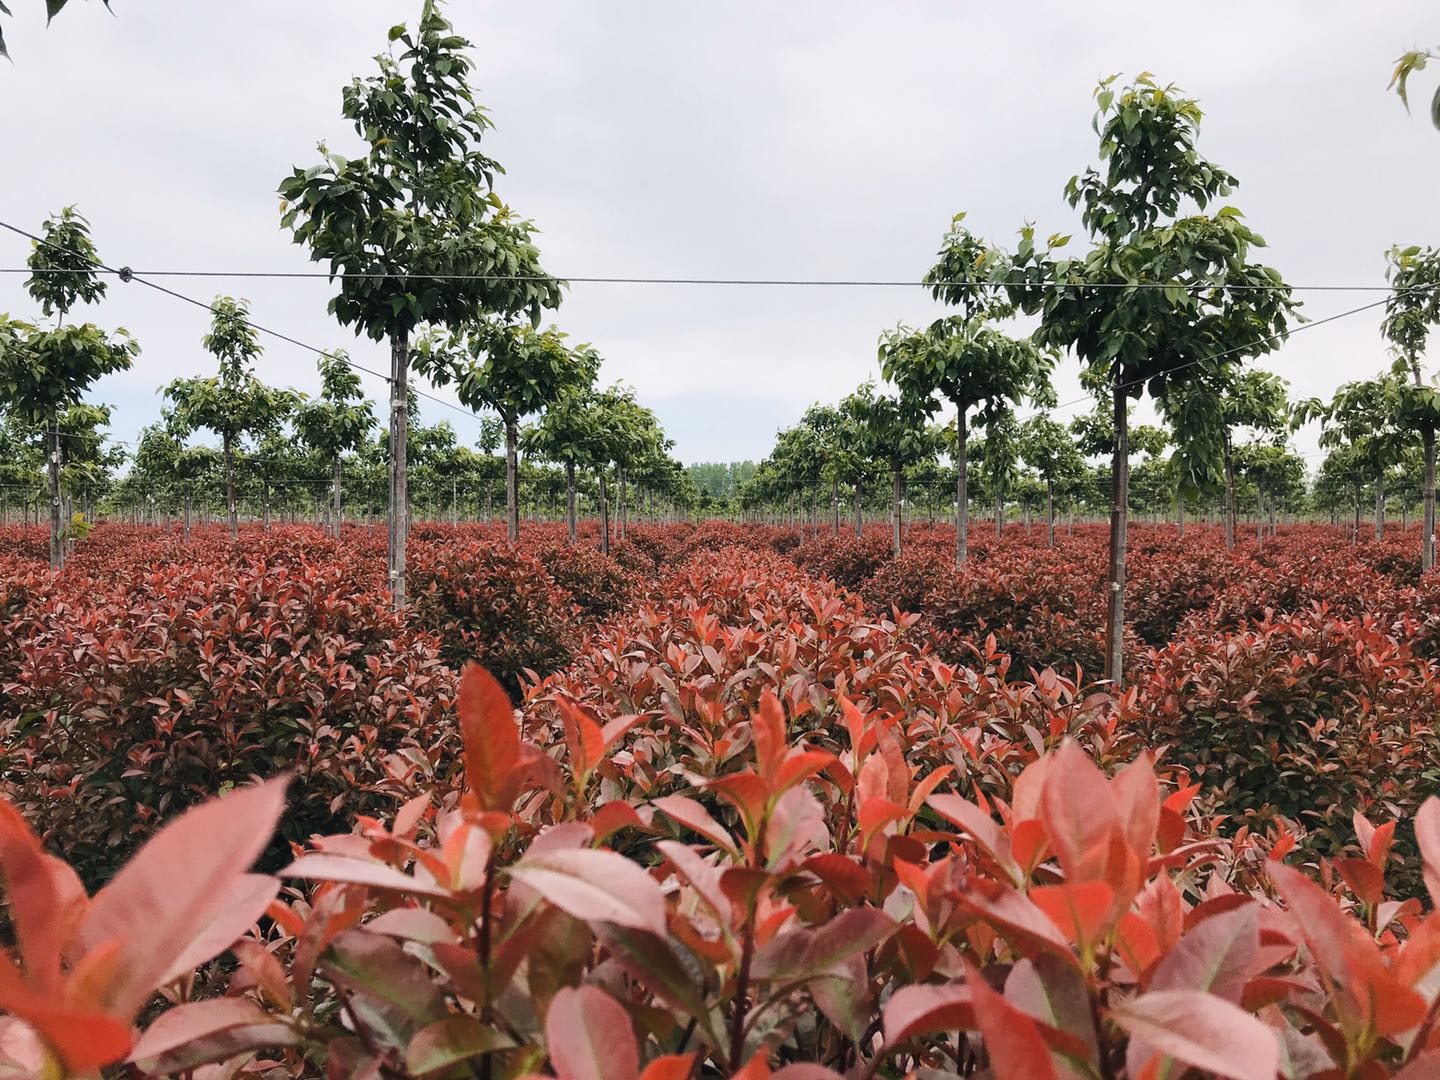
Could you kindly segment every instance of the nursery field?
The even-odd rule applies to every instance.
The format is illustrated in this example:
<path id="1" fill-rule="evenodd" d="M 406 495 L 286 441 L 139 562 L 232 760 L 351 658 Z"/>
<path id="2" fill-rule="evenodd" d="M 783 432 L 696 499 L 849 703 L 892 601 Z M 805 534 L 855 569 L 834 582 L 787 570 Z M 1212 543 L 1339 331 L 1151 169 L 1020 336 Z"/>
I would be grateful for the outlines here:
<path id="1" fill-rule="evenodd" d="M 950 528 L 913 525 L 897 558 L 889 534 L 712 523 L 634 526 L 602 556 L 593 522 L 570 544 L 563 526 L 527 525 L 514 546 L 499 526 L 415 524 L 410 537 L 410 606 L 397 614 L 385 590 L 384 529 L 194 530 L 99 525 L 53 573 L 45 530 L 11 526 L 0 541 L 0 846 L 10 890 L 7 922 L 25 966 L 0 969 L 2 1024 L 0 1071 L 126 1069 L 115 1076 L 555 1076 L 565 1080 L 680 1080 L 697 1076 L 1061 1076 L 1432 1076 L 1440 1037 L 1429 997 L 1440 950 L 1440 809 L 1433 724 L 1440 696 L 1440 579 L 1422 574 L 1414 530 L 1355 545 L 1346 529 L 1300 524 L 1226 548 L 1216 529 L 1132 526 L 1124 684 L 1101 684 L 1107 535 L 1099 526 L 975 536 L 959 569 Z"/>

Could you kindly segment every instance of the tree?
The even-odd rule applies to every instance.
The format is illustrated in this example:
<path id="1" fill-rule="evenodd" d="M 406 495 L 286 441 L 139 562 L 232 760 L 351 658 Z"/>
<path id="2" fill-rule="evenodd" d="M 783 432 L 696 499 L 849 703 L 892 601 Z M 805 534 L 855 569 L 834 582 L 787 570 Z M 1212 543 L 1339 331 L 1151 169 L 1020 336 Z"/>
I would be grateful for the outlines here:
<path id="1" fill-rule="evenodd" d="M 907 467 L 935 456 L 939 448 L 926 421 L 935 408 L 934 400 L 901 390 L 894 394 L 876 393 L 872 384 L 865 384 L 858 392 L 858 415 L 863 424 L 863 437 L 868 459 L 884 463 L 892 475 L 892 550 L 897 557 L 902 551 L 902 502 L 904 494 L 904 474 Z"/>
<path id="2" fill-rule="evenodd" d="M 1320 419 L 1322 427 L 1319 444 L 1328 449 L 1349 447 L 1351 464 L 1359 477 L 1370 476 L 1375 486 L 1375 539 L 1383 539 L 1385 511 L 1385 473 L 1402 458 L 1412 432 L 1405 425 L 1406 382 L 1403 377 L 1389 372 L 1374 378 L 1346 383 L 1338 388 L 1328 403 L 1312 398 L 1296 408 L 1299 421 Z"/>
<path id="3" fill-rule="evenodd" d="M 984 319 L 998 309 L 988 299 L 991 293 L 961 292 L 956 298 L 966 306 L 966 315 L 938 320 L 921 333 L 900 327 L 881 338 L 880 358 L 883 375 L 913 397 L 927 398 L 938 392 L 955 409 L 956 508 L 956 566 L 964 563 L 968 553 L 968 528 L 967 449 L 970 409 L 978 409 L 977 419 L 988 428 L 1003 414 L 1027 397 L 1047 394 L 1054 356 L 1027 340 L 1017 340 L 984 325 Z M 964 261 L 974 240 L 961 237 L 944 270 L 932 269 L 927 281 L 949 273 L 948 263 Z M 937 297 L 947 296 L 946 287 L 938 284 L 933 287 Z"/>
<path id="4" fill-rule="evenodd" d="M 596 392 L 589 385 L 568 391 L 546 410 L 539 422 L 525 430 L 521 440 L 525 450 L 561 465 L 565 469 L 567 530 L 570 543 L 575 543 L 577 536 L 577 469 L 604 468 L 609 460 L 600 460 L 603 449 L 603 418 Z"/>
<path id="5" fill-rule="evenodd" d="M 1402 421 L 1420 431 L 1422 441 L 1423 471 L 1422 573 L 1434 568 L 1436 549 L 1436 433 L 1440 426 L 1440 391 L 1423 375 L 1420 360 L 1432 329 L 1440 325 L 1440 248 L 1396 247 L 1388 253 L 1388 275 L 1392 287 L 1382 328 L 1396 358 L 1395 376 L 1412 381 L 1401 387 Z"/>
<path id="6" fill-rule="evenodd" d="M 202 339 L 203 347 L 220 362 L 216 376 L 174 379 L 163 391 L 170 404 L 167 418 L 175 435 L 183 438 L 203 428 L 216 434 L 221 440 L 229 531 L 232 537 L 239 535 L 235 472 L 236 455 L 244 438 L 253 435 L 260 436 L 277 427 L 299 403 L 299 395 L 267 386 L 255 376 L 251 367 L 261 353 L 256 331 L 249 321 L 246 301 L 220 296 L 211 304 L 212 326 Z"/>
<path id="7" fill-rule="evenodd" d="M 1271 536 L 1275 535 L 1275 503 L 1277 499 L 1288 501 L 1296 499 L 1304 492 L 1305 467 L 1303 459 L 1291 452 L 1283 444 L 1272 441 L 1254 440 L 1237 448 L 1236 459 L 1241 474 L 1255 489 L 1257 516 L 1257 538 L 1263 535 L 1267 513 L 1269 518 Z"/>
<path id="8" fill-rule="evenodd" d="M 1409 110 L 1408 89 L 1408 81 L 1411 75 L 1424 69 L 1429 61 L 1440 55 L 1440 48 L 1431 50 L 1412 50 L 1402 55 L 1397 61 L 1390 83 L 1390 88 L 1395 90 L 1405 107 Z M 1433 125 L 1440 130 L 1440 86 L 1437 87 L 1430 104 L 1430 114 Z"/>
<path id="9" fill-rule="evenodd" d="M 869 399 L 873 396 L 873 384 L 866 383 L 841 400 L 837 408 L 837 420 L 830 436 L 833 448 L 830 459 L 826 466 L 827 478 L 850 486 L 853 494 L 853 533 L 857 539 L 862 535 L 863 493 L 870 466 L 870 448 L 866 417 Z"/>
<path id="10" fill-rule="evenodd" d="M 320 396 L 304 402 L 297 411 L 295 423 L 297 433 L 307 447 L 327 459 L 332 472 L 331 527 L 336 539 L 341 535 L 342 509 L 342 460 L 345 452 L 358 450 L 369 438 L 376 422 L 372 403 L 364 398 L 359 377 L 342 351 L 321 356 L 318 363 L 322 384 Z"/>
<path id="11" fill-rule="evenodd" d="M 342 113 L 368 146 L 360 157 L 346 158 L 321 147 L 322 163 L 309 169 L 296 169 L 281 184 L 283 226 L 292 230 L 294 241 L 308 245 L 312 259 L 328 263 L 339 288 L 329 306 L 342 325 L 357 327 L 373 339 L 390 341 L 391 362 L 388 575 L 395 607 L 404 607 L 406 594 L 408 394 L 412 334 L 424 322 L 454 329 L 486 316 L 508 319 L 524 312 L 538 326 L 541 309 L 558 307 L 561 284 L 542 270 L 531 224 L 513 214 L 494 192 L 494 175 L 502 169 L 479 148 L 491 122 L 469 88 L 469 41 L 455 33 L 433 0 L 425 0 L 415 32 L 400 24 L 391 28 L 388 41 L 402 50 L 377 56 L 378 74 L 354 80 L 342 93 Z"/>
<path id="12" fill-rule="evenodd" d="M 1288 429 L 1291 419 L 1286 382 L 1274 373 L 1253 369 L 1242 373 L 1231 369 L 1224 373 L 1221 394 L 1221 420 L 1223 427 L 1224 534 L 1227 549 L 1233 549 L 1236 517 L 1235 490 L 1234 439 L 1236 429 L 1247 429 L 1259 433 L 1278 434 Z"/>
<path id="13" fill-rule="evenodd" d="M 139 348 L 122 328 L 112 337 L 91 323 L 65 325 L 65 318 L 76 303 L 95 303 L 103 297 L 107 286 L 96 275 L 97 259 L 86 220 L 71 206 L 45 221 L 41 241 L 35 244 L 27 263 L 31 272 L 25 287 L 47 318 L 54 317 L 55 325 L 48 329 L 0 318 L 0 397 L 22 421 L 44 426 L 48 434 L 47 469 L 50 509 L 50 567 L 59 569 L 64 559 L 61 476 L 62 460 L 60 419 L 65 410 L 77 404 L 92 384 L 102 376 L 130 368 Z"/>
<path id="14" fill-rule="evenodd" d="M 1238 181 L 1195 150 L 1202 110 L 1174 87 L 1161 87 L 1147 74 L 1117 91 L 1109 78 L 1095 90 L 1102 173 L 1093 167 L 1069 180 L 1066 199 L 1078 208 L 1093 245 L 1081 258 L 1058 256 L 1069 237 L 1051 236 L 1043 251 L 1027 226 L 1014 254 L 987 248 L 977 260 L 970 253 L 982 247 L 959 223 L 953 224 L 934 275 L 939 296 L 956 303 L 1000 282 L 1017 308 L 1040 319 L 1033 338 L 1043 347 L 1072 349 L 1110 393 L 1116 435 L 1111 471 L 1110 556 L 1105 677 L 1117 684 L 1122 680 L 1128 510 L 1128 401 L 1150 391 L 1176 438 L 1181 486 L 1201 490 L 1218 476 L 1223 442 L 1217 381 L 1226 368 L 1275 348 L 1296 306 L 1277 271 L 1249 262 L 1250 250 L 1264 245 L 1232 206 L 1205 213 L 1212 201 L 1228 195 Z"/>
<path id="15" fill-rule="evenodd" d="M 1084 473 L 1084 460 L 1069 432 L 1065 427 L 1046 414 L 1038 414 L 1026 420 L 1021 426 L 1019 434 L 1020 454 L 1022 460 L 1038 474 L 1046 489 L 1048 545 L 1053 547 L 1055 543 L 1055 492 L 1057 484 L 1064 488 L 1079 482 Z"/>
<path id="16" fill-rule="evenodd" d="M 419 362 L 439 386 L 454 382 L 461 402 L 474 411 L 491 410 L 499 415 L 505 432 L 507 533 L 512 543 L 519 539 L 519 520 L 517 460 L 520 420 L 550 407 L 568 393 L 592 385 L 602 360 L 587 344 L 573 350 L 565 345 L 565 335 L 552 326 L 540 332 L 527 325 L 483 319 L 457 334 L 432 333 L 421 339 L 418 350 Z"/>

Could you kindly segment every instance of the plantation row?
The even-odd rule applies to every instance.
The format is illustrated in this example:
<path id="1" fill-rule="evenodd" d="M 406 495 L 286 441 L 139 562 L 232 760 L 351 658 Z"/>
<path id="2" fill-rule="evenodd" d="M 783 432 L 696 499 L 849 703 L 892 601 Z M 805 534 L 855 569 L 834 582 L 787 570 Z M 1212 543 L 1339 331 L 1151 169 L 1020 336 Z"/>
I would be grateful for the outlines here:
<path id="1" fill-rule="evenodd" d="M 1428 1073 L 1440 925 L 1420 899 L 1440 866 L 1433 718 L 1440 703 L 1440 606 L 1411 534 L 1353 546 L 1344 530 L 1302 525 L 1228 551 L 1218 530 L 1135 529 L 1128 682 L 1116 693 L 1091 682 L 1101 658 L 1105 531 L 977 537 L 959 569 L 949 529 L 916 527 L 898 559 L 882 527 L 857 539 L 735 524 L 637 526 L 605 557 L 587 521 L 575 546 L 560 525 L 528 527 L 513 547 L 498 526 L 415 526 L 411 606 L 398 615 L 384 590 L 386 536 L 380 529 L 195 531 L 100 526 L 53 575 L 43 529 L 10 527 L 0 535 L 0 791 L 0 847 L 23 968 L 0 974 L 2 1052 L 24 1072 L 48 1057 L 74 1073 L 128 1057 L 141 1075 L 167 1075 L 225 1060 L 223 1076 L 507 1076 L 548 1071 L 563 1080 L 665 1080 L 792 1067 L 886 1077 L 921 1068 L 1005 1076 L 1158 1075 L 1162 1057 L 1228 1076 Z M 472 655 L 501 680 L 455 672 Z M 185 808 L 241 788 L 160 833 Z"/>

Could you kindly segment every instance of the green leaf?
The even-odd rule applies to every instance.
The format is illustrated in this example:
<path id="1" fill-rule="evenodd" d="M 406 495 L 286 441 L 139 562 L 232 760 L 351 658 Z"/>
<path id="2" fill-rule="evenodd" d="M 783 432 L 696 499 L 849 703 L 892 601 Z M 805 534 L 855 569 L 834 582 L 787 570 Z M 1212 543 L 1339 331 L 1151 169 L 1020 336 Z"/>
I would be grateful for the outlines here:
<path id="1" fill-rule="evenodd" d="M 391 27 L 388 32 L 388 40 L 393 42 L 402 36 L 406 31 L 406 26 L 403 24 L 397 24 Z"/>
<path id="2" fill-rule="evenodd" d="M 68 0 L 46 0 L 47 18 L 47 26 L 52 19 L 64 8 Z"/>

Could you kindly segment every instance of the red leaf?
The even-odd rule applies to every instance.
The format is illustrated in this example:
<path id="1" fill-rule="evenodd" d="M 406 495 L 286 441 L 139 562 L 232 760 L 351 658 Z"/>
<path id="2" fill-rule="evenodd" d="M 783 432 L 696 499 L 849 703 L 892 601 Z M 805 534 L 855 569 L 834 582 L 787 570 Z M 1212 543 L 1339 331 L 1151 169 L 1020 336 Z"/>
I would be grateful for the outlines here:
<path id="1" fill-rule="evenodd" d="M 961 1029 L 972 1029 L 975 1025 L 971 988 L 963 983 L 956 982 L 942 985 L 921 985 L 903 986 L 893 993 L 883 1009 L 883 1027 L 886 1048 L 894 1048 L 907 1040 L 918 1036 Z"/>
<path id="2" fill-rule="evenodd" d="M 992 989 L 975 969 L 967 966 L 966 984 L 970 986 L 976 1025 L 982 1035 L 995 1077 L 1023 1077 L 1027 1080 L 1046 1080 L 1057 1076 L 1053 1060 L 1035 1021 Z"/>
<path id="3" fill-rule="evenodd" d="M 562 849 L 524 857 L 506 871 L 512 879 L 533 889 L 556 907 L 583 921 L 608 921 L 665 936 L 666 932 L 664 896 L 658 883 L 637 864 L 612 851 L 600 849 Z"/>
<path id="4" fill-rule="evenodd" d="M 121 942 L 118 979 L 108 995 L 117 1016 L 135 1016 L 181 957 L 193 957 L 192 945 L 198 938 L 215 934 L 217 914 L 216 899 L 241 885 L 249 868 L 266 846 L 284 807 L 287 776 L 242 790 L 191 809 L 157 833 L 93 900 L 80 926 L 79 936 L 87 951 L 112 940 Z M 230 942 L 240 935 L 255 915 L 234 926 Z"/>
<path id="5" fill-rule="evenodd" d="M 521 757 L 519 728 L 506 692 L 489 672 L 477 664 L 471 662 L 465 666 L 460 682 L 457 705 L 464 748 L 466 782 L 483 810 L 510 810 L 506 795 L 514 781 Z"/>
<path id="6" fill-rule="evenodd" d="M 1424 879 L 1434 908 L 1440 908 L 1440 798 L 1429 796 L 1421 805 L 1414 818 L 1414 827 L 1424 866 Z"/>
<path id="7" fill-rule="evenodd" d="M 1084 946 L 1097 940 L 1105 931 L 1114 899 L 1113 890 L 1103 880 L 1037 887 L 1030 890 L 1027 897 L 1054 922 L 1073 944 Z"/>
<path id="8" fill-rule="evenodd" d="M 1274 1080 L 1280 1062 L 1276 1031 L 1231 1002 L 1201 991 L 1165 990 L 1146 993 L 1111 1007 L 1110 1016 L 1126 1031 L 1160 1053 L 1190 1066 L 1233 1080 Z"/>
<path id="9" fill-rule="evenodd" d="M 267 1023 L 273 1018 L 250 999 L 228 997 L 181 1004 L 161 1014 L 135 1045 L 129 1059 L 132 1063 L 150 1059 L 203 1037 L 234 1028 Z"/>
<path id="10" fill-rule="evenodd" d="M 586 985 L 578 988 L 563 988 L 555 994 L 546 1016 L 545 1030 L 548 1053 L 559 1080 L 634 1080 L 639 1070 L 639 1055 L 629 1015 L 610 995 L 595 987 Z"/>
<path id="11" fill-rule="evenodd" d="M 1106 878 L 1115 837 L 1124 835 L 1116 802 L 1104 774 L 1075 742 L 1067 740 L 1052 756 L 1041 796 L 1041 817 L 1048 837 L 1069 880 L 1075 882 Z"/>
<path id="12" fill-rule="evenodd" d="M 1150 990 L 1188 990 L 1205 991 L 1235 1003 L 1240 1002 L 1252 962 L 1259 948 L 1258 912 L 1254 903 L 1204 920 L 1183 936 L 1156 966 L 1149 984 Z"/>

